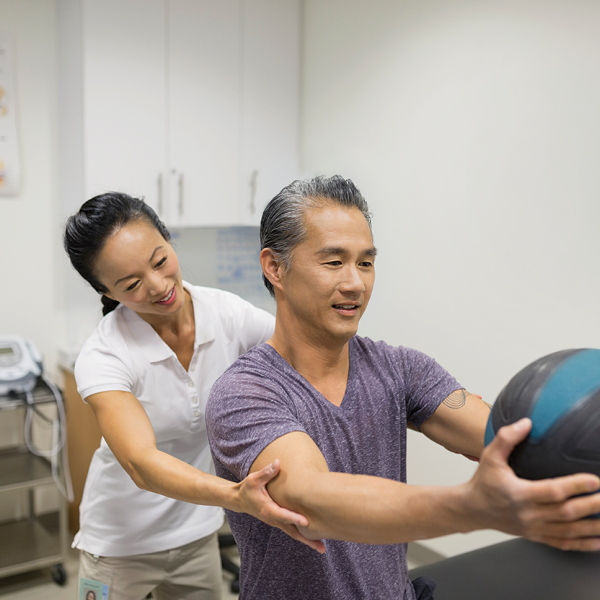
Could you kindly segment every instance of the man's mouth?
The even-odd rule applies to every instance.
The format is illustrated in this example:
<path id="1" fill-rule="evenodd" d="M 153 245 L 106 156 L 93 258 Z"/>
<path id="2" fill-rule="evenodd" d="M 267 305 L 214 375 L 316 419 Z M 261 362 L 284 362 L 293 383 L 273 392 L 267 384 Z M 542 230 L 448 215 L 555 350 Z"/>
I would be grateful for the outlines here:
<path id="1" fill-rule="evenodd" d="M 355 312 L 360 306 L 361 305 L 353 304 L 334 304 L 333 307 L 335 310 L 342 313 L 351 314 Z"/>

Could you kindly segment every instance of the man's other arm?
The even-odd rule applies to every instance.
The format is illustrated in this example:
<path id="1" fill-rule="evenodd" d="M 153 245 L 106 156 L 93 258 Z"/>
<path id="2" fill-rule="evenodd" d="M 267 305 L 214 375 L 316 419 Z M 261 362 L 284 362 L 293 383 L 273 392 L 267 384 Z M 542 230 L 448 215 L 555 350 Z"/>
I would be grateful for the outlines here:
<path id="1" fill-rule="evenodd" d="M 530 420 L 523 420 L 501 429 L 493 442 L 481 452 L 481 462 L 475 476 L 467 483 L 450 487 L 409 485 L 378 477 L 330 472 L 321 452 L 309 436 L 301 432 L 288 433 L 275 440 L 262 451 L 252 465 L 251 472 L 257 471 L 279 457 L 281 463 L 280 474 L 268 484 L 269 493 L 277 503 L 306 516 L 310 524 L 301 532 L 310 539 L 333 539 L 376 544 L 399 543 L 454 533 L 490 528 L 525 537 L 563 549 L 586 550 L 600 550 L 600 519 L 580 520 L 585 516 L 600 512 L 600 494 L 571 498 L 577 495 L 598 490 L 600 480 L 594 475 L 575 475 L 558 479 L 533 482 L 517 478 L 506 462 L 514 446 L 525 438 L 531 426 Z"/>
<path id="2" fill-rule="evenodd" d="M 438 407 L 430 418 L 419 427 L 420 431 L 430 439 L 452 452 L 462 454 L 474 459 L 479 459 L 483 450 L 485 430 L 491 407 L 478 396 L 470 393 L 464 389 L 458 389 L 450 394 Z"/>

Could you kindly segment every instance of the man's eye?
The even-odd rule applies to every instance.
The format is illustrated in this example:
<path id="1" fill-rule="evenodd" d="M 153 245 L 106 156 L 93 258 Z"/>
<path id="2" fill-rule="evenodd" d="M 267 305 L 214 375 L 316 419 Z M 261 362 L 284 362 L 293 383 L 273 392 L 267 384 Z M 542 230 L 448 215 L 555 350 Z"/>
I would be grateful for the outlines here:
<path id="1" fill-rule="evenodd" d="M 360 264 L 360 266 L 365 267 L 372 267 L 373 265 L 373 263 L 368 261 L 362 261 Z"/>
<path id="2" fill-rule="evenodd" d="M 338 266 L 342 264 L 341 261 L 337 260 L 335 261 L 330 261 L 326 263 L 327 265 Z"/>

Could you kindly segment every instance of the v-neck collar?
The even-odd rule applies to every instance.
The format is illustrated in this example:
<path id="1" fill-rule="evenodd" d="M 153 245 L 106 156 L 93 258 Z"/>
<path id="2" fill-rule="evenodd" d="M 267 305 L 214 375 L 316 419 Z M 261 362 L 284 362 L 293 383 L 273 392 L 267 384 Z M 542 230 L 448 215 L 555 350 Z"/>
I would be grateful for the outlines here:
<path id="1" fill-rule="evenodd" d="M 348 413 L 353 407 L 354 400 L 355 376 L 356 370 L 354 365 L 355 361 L 353 342 L 354 337 L 349 340 L 349 366 L 346 387 L 343 399 L 339 406 L 330 401 L 320 392 L 302 375 L 285 360 L 273 346 L 263 343 L 261 348 L 266 348 L 266 351 L 274 357 L 276 361 L 282 363 L 282 368 L 293 376 L 301 379 L 308 387 L 314 391 L 314 396 L 324 402 L 334 410 L 340 410 Z"/>

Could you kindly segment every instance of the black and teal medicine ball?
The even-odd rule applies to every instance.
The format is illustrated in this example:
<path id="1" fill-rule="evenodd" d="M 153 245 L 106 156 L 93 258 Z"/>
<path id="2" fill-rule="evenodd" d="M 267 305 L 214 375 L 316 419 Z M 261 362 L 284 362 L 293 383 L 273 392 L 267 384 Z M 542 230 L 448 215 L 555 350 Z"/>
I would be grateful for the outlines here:
<path id="1" fill-rule="evenodd" d="M 524 417 L 532 419 L 532 430 L 526 439 L 515 448 L 509 459 L 509 464 L 519 477 L 535 480 L 584 472 L 600 475 L 600 349 L 576 349 L 557 352 L 543 357 L 530 364 L 515 375 L 500 393 L 492 409 L 485 432 L 485 445 L 489 444 L 500 427 L 513 423 Z"/>

